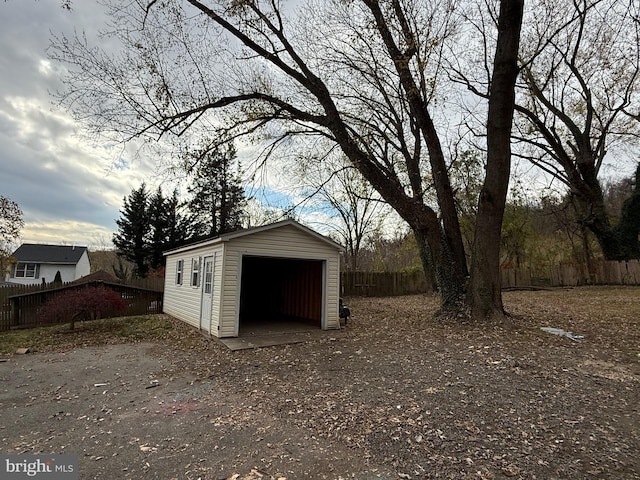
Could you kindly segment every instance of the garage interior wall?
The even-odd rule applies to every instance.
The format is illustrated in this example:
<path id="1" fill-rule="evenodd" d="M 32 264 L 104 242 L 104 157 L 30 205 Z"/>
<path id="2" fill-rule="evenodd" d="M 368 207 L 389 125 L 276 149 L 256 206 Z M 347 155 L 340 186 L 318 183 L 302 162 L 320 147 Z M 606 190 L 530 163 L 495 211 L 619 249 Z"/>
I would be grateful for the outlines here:
<path id="1" fill-rule="evenodd" d="M 240 301 L 240 330 L 243 325 L 275 321 L 293 320 L 306 323 L 321 328 L 323 297 L 323 260 L 312 260 L 243 256 L 242 265 Z"/>

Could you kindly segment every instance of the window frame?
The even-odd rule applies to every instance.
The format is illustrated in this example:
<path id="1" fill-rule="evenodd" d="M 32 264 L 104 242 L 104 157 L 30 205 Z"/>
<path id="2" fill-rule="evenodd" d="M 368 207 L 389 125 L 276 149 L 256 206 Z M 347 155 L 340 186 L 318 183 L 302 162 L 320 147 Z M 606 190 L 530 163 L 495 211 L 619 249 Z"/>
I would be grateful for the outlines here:
<path id="1" fill-rule="evenodd" d="M 212 294 L 213 290 L 214 259 L 216 257 L 207 257 L 203 263 L 201 276 L 202 280 L 203 288 L 203 293 L 209 295 L 207 294 Z M 206 261 L 208 258 L 212 258 L 210 262 Z M 207 271 L 207 267 L 208 265 L 211 271 Z"/>
<path id="2" fill-rule="evenodd" d="M 178 259 L 176 263 L 176 273 L 175 284 L 179 286 L 183 284 L 184 263 L 184 259 Z"/>
<path id="3" fill-rule="evenodd" d="M 194 257 L 192 260 L 191 281 L 190 282 L 191 286 L 196 287 L 200 287 L 201 275 L 201 257 Z"/>
<path id="4" fill-rule="evenodd" d="M 38 264 L 34 263 L 22 262 L 18 262 L 20 263 L 16 264 L 14 276 L 16 278 L 34 278 L 32 279 L 38 278 Z M 33 275 L 27 275 L 30 271 Z M 28 267 L 30 266 L 34 267 L 31 269 Z"/>

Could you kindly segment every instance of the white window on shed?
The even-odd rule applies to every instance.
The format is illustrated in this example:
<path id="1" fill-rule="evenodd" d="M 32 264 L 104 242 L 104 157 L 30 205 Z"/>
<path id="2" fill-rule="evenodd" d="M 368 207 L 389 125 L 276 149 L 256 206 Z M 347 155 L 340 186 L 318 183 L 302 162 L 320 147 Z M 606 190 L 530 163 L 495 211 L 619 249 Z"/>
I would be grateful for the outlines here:
<path id="1" fill-rule="evenodd" d="M 200 284 L 200 269 L 201 259 L 202 258 L 198 257 L 192 260 L 192 266 L 191 285 L 194 286 L 199 286 Z"/>
<path id="2" fill-rule="evenodd" d="M 177 261 L 176 268 L 176 285 L 182 285 L 183 281 L 183 270 L 184 260 L 181 259 Z"/>

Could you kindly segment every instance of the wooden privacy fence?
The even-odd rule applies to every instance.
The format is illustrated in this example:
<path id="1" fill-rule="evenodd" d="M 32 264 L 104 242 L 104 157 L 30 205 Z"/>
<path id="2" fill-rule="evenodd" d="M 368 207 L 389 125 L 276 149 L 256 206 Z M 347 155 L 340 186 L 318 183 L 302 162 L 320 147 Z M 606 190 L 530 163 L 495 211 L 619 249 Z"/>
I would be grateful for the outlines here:
<path id="1" fill-rule="evenodd" d="M 57 296 L 74 289 L 103 286 L 117 292 L 127 303 L 126 311 L 117 314 L 121 316 L 126 316 L 161 313 L 163 292 L 158 290 L 100 281 L 94 281 L 79 284 L 73 283 L 60 287 L 46 289 L 30 287 L 8 287 L 0 288 L 0 331 L 21 328 L 28 328 L 47 324 L 39 314 L 39 310 L 49 301 Z M 100 312 L 102 319 L 111 316 L 114 312 Z M 69 319 L 58 323 L 68 323 Z"/>
<path id="2" fill-rule="evenodd" d="M 551 286 L 557 286 L 603 285 L 640 285 L 640 260 L 618 261 L 602 261 L 593 261 L 583 264 L 566 264 L 560 265 L 551 269 Z"/>
<path id="3" fill-rule="evenodd" d="M 531 271 L 528 269 L 504 268 L 501 271 L 501 282 L 502 288 L 506 288 L 528 286 L 533 286 Z"/>
<path id="4" fill-rule="evenodd" d="M 585 264 L 564 264 L 552 267 L 548 270 L 547 274 L 541 273 L 534 275 L 530 269 L 502 268 L 501 273 L 502 288 L 508 288 L 529 287 L 533 286 L 542 287 L 557 287 L 591 285 L 640 285 L 640 260 L 618 261 L 593 260 Z M 421 271 L 407 273 L 365 272 L 342 272 L 342 296 L 391 296 L 421 293 L 428 293 L 432 291 Z"/>
<path id="5" fill-rule="evenodd" d="M 581 263 L 563 264 L 550 268 L 547 276 L 533 277 L 530 269 L 505 268 L 501 270 L 502 288 L 536 286 L 545 286 L 558 287 L 592 285 L 640 285 L 640 260 L 618 261 L 593 260 L 587 263 Z"/>
<path id="6" fill-rule="evenodd" d="M 414 272 L 343 272 L 341 275 L 341 283 L 342 295 L 347 296 L 395 296 L 431 292 L 431 288 L 428 284 L 422 271 L 416 271 Z"/>

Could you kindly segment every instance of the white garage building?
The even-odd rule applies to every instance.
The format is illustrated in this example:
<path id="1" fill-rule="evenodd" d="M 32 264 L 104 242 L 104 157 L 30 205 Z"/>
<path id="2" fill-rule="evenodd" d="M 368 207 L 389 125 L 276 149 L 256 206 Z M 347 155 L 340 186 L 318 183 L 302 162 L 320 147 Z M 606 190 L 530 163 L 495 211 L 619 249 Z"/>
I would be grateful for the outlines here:
<path id="1" fill-rule="evenodd" d="M 242 334 L 243 325 L 251 325 L 285 321 L 302 322 L 323 329 L 339 329 L 339 265 L 340 245 L 291 219 L 273 224 L 234 232 L 166 252 L 166 269 L 163 311 L 211 335 L 218 337 L 236 337 Z"/>

